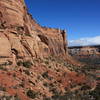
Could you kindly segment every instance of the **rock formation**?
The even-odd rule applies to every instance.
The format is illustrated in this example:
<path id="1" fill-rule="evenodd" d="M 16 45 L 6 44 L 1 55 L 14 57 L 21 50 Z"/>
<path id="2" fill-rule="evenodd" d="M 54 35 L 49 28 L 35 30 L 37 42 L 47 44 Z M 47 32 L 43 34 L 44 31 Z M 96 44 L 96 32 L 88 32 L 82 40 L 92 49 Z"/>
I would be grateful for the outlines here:
<path id="1" fill-rule="evenodd" d="M 86 56 L 84 55 L 90 56 L 88 55 L 92 56 L 90 55 L 95 55 L 95 56 L 100 54 L 100 45 L 92 45 L 90 46 L 73 46 L 68 48 L 68 50 L 69 54 L 74 55 L 76 55 L 83 56 L 81 55 Z"/>
<path id="2" fill-rule="evenodd" d="M 0 56 L 11 58 L 13 58 L 14 54 L 16 57 L 17 58 L 24 58 L 24 57 L 28 58 L 38 57 L 43 58 L 44 56 L 48 56 L 52 55 L 57 56 L 62 56 L 66 55 L 67 50 L 66 45 L 67 45 L 66 36 L 66 32 L 63 30 L 56 29 L 44 27 L 40 26 L 36 21 L 32 19 L 31 15 L 28 14 L 27 9 L 24 3 L 24 0 L 1 0 L 0 3 L 0 46 Z"/>
<path id="3" fill-rule="evenodd" d="M 71 56 L 80 61 L 89 63 L 93 65 L 94 64 L 98 63 L 99 64 L 100 63 L 99 58 L 100 60 L 100 45 L 93 45 L 91 46 L 73 46 L 68 48 L 68 51 Z"/>

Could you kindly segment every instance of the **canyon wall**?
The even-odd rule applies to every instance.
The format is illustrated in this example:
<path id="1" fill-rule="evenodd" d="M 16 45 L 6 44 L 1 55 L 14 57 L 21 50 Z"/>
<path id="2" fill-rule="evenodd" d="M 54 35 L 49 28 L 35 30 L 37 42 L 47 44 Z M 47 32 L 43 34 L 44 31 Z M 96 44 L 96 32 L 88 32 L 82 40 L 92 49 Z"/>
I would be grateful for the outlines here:
<path id="1" fill-rule="evenodd" d="M 1 0 L 0 3 L 0 57 L 3 58 L 11 59 L 28 58 L 35 58 L 33 57 L 41 58 L 52 55 L 55 56 L 66 56 L 67 52 L 67 48 L 66 47 L 67 43 L 66 38 L 66 32 L 67 31 L 58 29 L 43 27 L 36 22 L 28 12 L 26 6 L 24 2 L 24 0 Z"/>
<path id="2" fill-rule="evenodd" d="M 96 65 L 100 64 L 100 45 L 94 45 L 92 46 L 79 46 L 69 47 L 68 49 L 69 55 L 70 55 L 77 60 L 81 62 L 94 65 L 95 64 Z"/>
<path id="3" fill-rule="evenodd" d="M 73 56 L 75 55 L 80 56 L 100 56 L 100 45 L 96 45 L 92 46 L 79 46 L 69 47 L 68 50 L 69 54 Z"/>

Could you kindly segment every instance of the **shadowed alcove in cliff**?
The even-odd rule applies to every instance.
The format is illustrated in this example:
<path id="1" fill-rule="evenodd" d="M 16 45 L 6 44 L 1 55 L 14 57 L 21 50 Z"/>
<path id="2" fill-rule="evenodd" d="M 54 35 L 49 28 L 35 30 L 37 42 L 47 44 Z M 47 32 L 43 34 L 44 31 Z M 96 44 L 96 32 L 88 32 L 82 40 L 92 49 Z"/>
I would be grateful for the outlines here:
<path id="1" fill-rule="evenodd" d="M 49 43 L 48 38 L 46 36 L 39 34 L 38 36 L 42 42 L 46 44 L 46 45 L 50 45 L 47 43 Z"/>
<path id="2" fill-rule="evenodd" d="M 18 51 L 14 48 L 11 49 L 11 50 L 13 54 L 17 57 L 18 57 Z"/>

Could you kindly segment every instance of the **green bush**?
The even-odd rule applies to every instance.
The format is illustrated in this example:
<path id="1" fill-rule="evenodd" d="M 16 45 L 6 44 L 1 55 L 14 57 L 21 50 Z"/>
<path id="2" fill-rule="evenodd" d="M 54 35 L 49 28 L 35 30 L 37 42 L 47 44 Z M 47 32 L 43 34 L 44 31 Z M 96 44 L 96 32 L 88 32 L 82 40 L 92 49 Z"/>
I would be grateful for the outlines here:
<path id="1" fill-rule="evenodd" d="M 29 68 L 32 66 L 32 62 L 28 60 L 29 61 L 24 61 L 23 64 L 24 67 Z"/>
<path id="2" fill-rule="evenodd" d="M 52 98 L 45 98 L 42 100 L 52 100 Z"/>
<path id="3" fill-rule="evenodd" d="M 1 66 L 7 66 L 12 65 L 12 61 L 9 61 L 5 62 L 1 64 L 0 65 Z"/>
<path id="4" fill-rule="evenodd" d="M 46 82 L 45 82 L 42 84 L 46 87 L 49 87 L 49 84 Z"/>
<path id="5" fill-rule="evenodd" d="M 17 64 L 18 66 L 22 66 L 28 68 L 29 68 L 33 65 L 31 61 L 29 60 L 25 61 L 18 61 Z"/>
<path id="6" fill-rule="evenodd" d="M 52 80 L 52 76 L 51 78 L 48 74 L 48 72 L 44 72 L 42 75 L 43 78 L 47 78 L 48 80 Z"/>
<path id="7" fill-rule="evenodd" d="M 0 86 L 0 91 L 6 91 L 6 88 L 2 86 Z"/>
<path id="8" fill-rule="evenodd" d="M 28 90 L 27 92 L 27 96 L 30 98 L 35 99 L 37 95 L 37 93 L 32 90 Z"/>
<path id="9" fill-rule="evenodd" d="M 30 71 L 28 70 L 24 70 L 24 71 L 26 75 L 30 75 Z"/>
<path id="10" fill-rule="evenodd" d="M 17 94 L 13 97 L 16 99 L 13 100 L 21 100 Z M 7 100 L 7 99 L 6 98 L 6 100 Z"/>
<path id="11" fill-rule="evenodd" d="M 86 85 L 85 85 L 81 87 L 81 90 L 90 90 L 92 88 L 90 86 Z"/>
<path id="12" fill-rule="evenodd" d="M 1 66 L 0 65 L 0 70 L 7 71 L 7 69 Z"/>
<path id="13" fill-rule="evenodd" d="M 22 62 L 21 60 L 17 62 L 18 67 L 19 66 L 23 66 L 23 60 Z"/>
<path id="14" fill-rule="evenodd" d="M 43 62 L 47 65 L 49 64 L 49 61 L 48 62 L 47 60 Z"/>

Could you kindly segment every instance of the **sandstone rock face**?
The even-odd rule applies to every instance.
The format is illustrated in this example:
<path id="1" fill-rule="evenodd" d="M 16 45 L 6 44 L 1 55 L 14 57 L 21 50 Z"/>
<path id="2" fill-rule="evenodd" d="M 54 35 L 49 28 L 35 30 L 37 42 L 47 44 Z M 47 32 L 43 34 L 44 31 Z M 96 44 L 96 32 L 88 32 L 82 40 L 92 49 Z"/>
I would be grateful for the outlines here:
<path id="1" fill-rule="evenodd" d="M 68 49 L 69 55 L 70 53 L 73 57 L 73 55 L 82 56 L 100 56 L 100 45 L 95 45 L 93 46 L 79 46 L 73 47 L 69 47 L 69 51 Z"/>
<path id="2" fill-rule="evenodd" d="M 70 55 L 79 61 L 90 64 L 94 65 L 94 64 L 96 65 L 100 64 L 100 45 L 94 45 L 92 46 L 79 46 L 73 47 L 69 47 L 68 51 Z"/>
<path id="3" fill-rule="evenodd" d="M 5 27 L 11 25 L 23 25 L 24 23 L 23 19 L 24 13 L 25 9 L 24 11 L 25 6 L 23 0 L 15 0 L 17 1 L 13 0 L 1 0 L 0 3 L 0 17 L 1 21 L 0 19 L 1 24 L 5 26 Z"/>
<path id="4" fill-rule="evenodd" d="M 49 28 L 40 26 L 34 19 L 32 19 L 31 15 L 28 14 L 27 9 L 25 5 L 24 0 L 1 0 L 0 3 L 0 56 L 6 56 L 12 58 L 13 58 L 13 53 L 16 57 L 17 58 L 28 58 L 39 57 L 43 58 L 43 57 L 52 55 L 55 56 L 65 56 L 67 52 L 67 48 L 66 47 L 67 43 L 66 38 L 66 33 L 64 30 Z"/>

